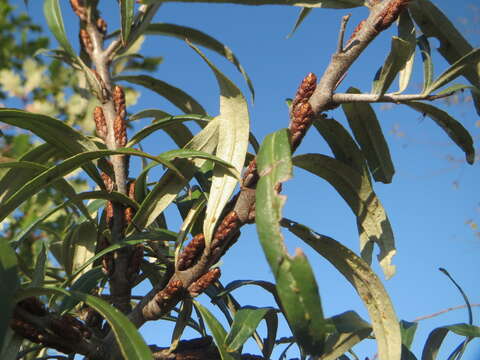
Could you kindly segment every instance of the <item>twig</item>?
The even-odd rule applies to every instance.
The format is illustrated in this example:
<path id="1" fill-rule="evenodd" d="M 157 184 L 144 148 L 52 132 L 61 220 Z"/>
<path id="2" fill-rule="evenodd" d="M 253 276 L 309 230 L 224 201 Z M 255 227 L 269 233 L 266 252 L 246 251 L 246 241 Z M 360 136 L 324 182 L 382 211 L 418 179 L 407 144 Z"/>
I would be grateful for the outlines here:
<path id="1" fill-rule="evenodd" d="M 412 322 L 418 322 L 424 320 L 430 319 L 449 312 L 452 311 L 467 308 L 467 305 L 463 304 L 465 305 L 461 305 L 444 309 L 444 310 L 439 311 L 431 314 L 418 317 L 412 320 Z M 477 304 L 472 304 L 469 306 L 474 307 L 480 307 L 480 303 L 475 303 Z"/>
<path id="2" fill-rule="evenodd" d="M 456 92 L 454 91 L 446 93 L 437 95 L 421 94 L 400 94 L 390 93 L 379 96 L 375 94 L 359 94 L 341 93 L 337 93 L 332 95 L 332 102 L 335 104 L 339 104 L 357 102 L 365 102 L 369 103 L 386 102 L 399 103 L 418 100 L 424 100 L 433 101 L 439 99 L 445 98 L 453 95 Z"/>
<path id="3" fill-rule="evenodd" d="M 337 46 L 337 53 L 343 53 L 344 51 L 344 38 L 347 24 L 351 16 L 351 14 L 346 14 L 348 15 L 343 16 L 340 28 Z"/>

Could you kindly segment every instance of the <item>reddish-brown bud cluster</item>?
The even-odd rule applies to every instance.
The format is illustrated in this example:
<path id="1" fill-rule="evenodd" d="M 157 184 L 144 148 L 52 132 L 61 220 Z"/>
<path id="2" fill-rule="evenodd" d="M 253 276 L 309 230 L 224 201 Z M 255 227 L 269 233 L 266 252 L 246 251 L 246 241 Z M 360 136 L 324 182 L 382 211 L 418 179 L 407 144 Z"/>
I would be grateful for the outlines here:
<path id="1" fill-rule="evenodd" d="M 72 8 L 75 13 L 82 21 L 86 21 L 87 15 L 87 11 L 83 0 L 70 0 L 70 3 Z"/>
<path id="2" fill-rule="evenodd" d="M 113 97 L 116 113 L 116 117 L 114 123 L 114 132 L 115 138 L 117 145 L 122 147 L 126 145 L 127 143 L 126 125 L 125 118 L 126 112 L 125 95 L 123 89 L 119 86 L 114 86 Z"/>
<path id="3" fill-rule="evenodd" d="M 103 172 L 102 171 L 101 176 L 103 181 L 106 189 L 108 192 L 112 192 L 114 189 L 115 185 L 113 179 L 107 173 Z"/>
<path id="4" fill-rule="evenodd" d="M 96 311 L 92 308 L 85 304 L 81 311 L 81 318 L 89 328 L 96 329 L 101 329 L 102 319 L 101 315 Z"/>
<path id="5" fill-rule="evenodd" d="M 103 273 L 107 275 L 107 276 L 111 276 L 113 274 L 114 270 L 114 263 L 113 254 L 114 253 L 110 252 L 103 256 L 101 260 L 102 268 Z M 105 249 L 110 246 L 110 244 L 106 236 L 101 236 L 98 242 L 97 248 L 97 252 L 99 252 Z M 107 223 L 111 228 L 111 224 L 112 220 L 107 218 Z M 111 204 L 111 202 L 108 202 L 106 212 L 109 208 L 108 204 Z M 112 214 L 113 214 L 113 206 L 110 206 Z M 108 212 L 107 215 L 108 217 Z"/>
<path id="6" fill-rule="evenodd" d="M 366 21 L 364 18 L 357 26 L 356 26 L 351 35 L 349 39 L 346 43 L 345 47 L 347 47 L 349 46 L 351 42 L 357 34 L 362 28 Z"/>
<path id="7" fill-rule="evenodd" d="M 34 326 L 29 323 L 19 319 L 13 318 L 10 322 L 10 326 L 13 331 L 24 338 L 36 343 L 40 342 L 39 338 L 41 334 L 41 332 L 34 327 Z"/>
<path id="8" fill-rule="evenodd" d="M 198 280 L 194 282 L 188 287 L 188 291 L 193 298 L 199 295 L 204 291 L 211 285 L 220 278 L 221 274 L 220 268 L 215 268 L 210 270 L 205 274 L 201 276 Z"/>
<path id="9" fill-rule="evenodd" d="M 127 269 L 127 273 L 126 275 L 128 279 L 132 282 L 134 282 L 140 270 L 140 265 L 144 255 L 144 248 L 143 244 L 137 244 L 133 249 L 130 254 L 130 258 Z"/>
<path id="10" fill-rule="evenodd" d="M 90 36 L 86 29 L 82 28 L 81 28 L 79 32 L 80 43 L 83 48 L 87 54 L 91 55 L 93 52 L 93 44 L 91 40 Z"/>
<path id="11" fill-rule="evenodd" d="M 243 176 L 242 185 L 245 187 L 253 188 L 256 184 L 258 181 L 259 177 L 258 173 L 257 168 L 256 158 L 254 158 L 249 164 L 246 169 Z"/>
<path id="12" fill-rule="evenodd" d="M 158 308 L 153 311 L 154 316 L 157 317 L 162 312 L 161 309 L 165 309 L 172 305 L 173 305 L 177 302 L 184 292 L 183 284 L 181 280 L 171 280 L 164 289 L 160 291 L 155 295 L 154 299 L 158 307 Z M 144 314 L 145 318 L 149 318 L 148 315 Z"/>
<path id="13" fill-rule="evenodd" d="M 410 0 L 395 0 L 391 1 L 387 8 L 383 10 L 379 16 L 379 20 L 375 25 L 375 29 L 380 32 L 386 29 L 397 19 L 401 12 L 405 9 L 408 4 Z"/>
<path id="14" fill-rule="evenodd" d="M 308 101 L 312 95 L 316 87 L 317 78 L 313 73 L 309 73 L 303 80 L 297 91 L 295 98 L 292 102 L 291 111 L 291 120 L 289 128 L 291 137 L 291 141 L 293 149 L 297 147 L 305 135 L 313 120 L 314 113 Z"/>
<path id="15" fill-rule="evenodd" d="M 57 335 L 62 337 L 68 340 L 77 340 L 82 337 L 87 339 L 91 338 L 92 334 L 91 330 L 86 327 L 83 323 L 74 317 L 68 314 L 65 314 L 57 318 L 52 319 L 50 325 L 51 330 Z"/>
<path id="16" fill-rule="evenodd" d="M 197 234 L 189 243 L 183 250 L 179 256 L 177 266 L 178 270 L 182 271 L 187 269 L 194 265 L 194 264 L 198 259 L 204 250 L 205 246 L 205 239 L 203 234 Z"/>
<path id="17" fill-rule="evenodd" d="M 96 26 L 98 31 L 104 36 L 106 35 L 107 31 L 107 24 L 105 20 L 101 17 L 99 17 L 96 22 Z"/>
<path id="18" fill-rule="evenodd" d="M 96 128 L 96 132 L 99 137 L 105 140 L 107 136 L 107 127 L 105 118 L 102 107 L 98 106 L 94 108 L 94 120 Z"/>
<path id="19" fill-rule="evenodd" d="M 44 305 L 38 298 L 34 297 L 30 297 L 20 301 L 17 305 L 20 308 L 30 313 L 31 314 L 38 316 L 44 316 L 48 313 L 44 306 Z"/>
<path id="20" fill-rule="evenodd" d="M 293 110 L 298 104 L 302 103 L 307 102 L 312 95 L 316 88 L 316 84 L 317 80 L 316 75 L 310 72 L 302 81 L 293 100 L 291 105 Z"/>
<path id="21" fill-rule="evenodd" d="M 80 339 L 84 338 L 89 339 L 92 335 L 91 330 L 80 321 L 74 317 L 68 314 L 57 316 L 49 313 L 44 307 L 43 303 L 36 298 L 32 297 L 23 300 L 18 303 L 13 313 L 13 317 L 10 323 L 10 327 L 19 335 L 33 342 L 42 344 L 65 353 L 73 353 L 72 344 Z M 46 324 L 46 328 L 40 328 L 34 324 L 30 320 L 32 316 L 44 318 L 41 320 Z"/>
<path id="22" fill-rule="evenodd" d="M 240 221 L 236 211 L 232 210 L 225 217 L 216 230 L 211 244 L 212 252 L 212 257 L 215 259 L 219 258 L 228 248 L 236 240 L 235 236 L 239 233 Z M 225 244 L 229 237 L 229 244 Z"/>
<path id="23" fill-rule="evenodd" d="M 130 224 L 135 214 L 135 209 L 129 206 L 125 208 L 124 215 L 125 224 L 128 225 Z M 135 200 L 135 180 L 130 180 L 127 184 L 127 193 L 130 199 Z"/>

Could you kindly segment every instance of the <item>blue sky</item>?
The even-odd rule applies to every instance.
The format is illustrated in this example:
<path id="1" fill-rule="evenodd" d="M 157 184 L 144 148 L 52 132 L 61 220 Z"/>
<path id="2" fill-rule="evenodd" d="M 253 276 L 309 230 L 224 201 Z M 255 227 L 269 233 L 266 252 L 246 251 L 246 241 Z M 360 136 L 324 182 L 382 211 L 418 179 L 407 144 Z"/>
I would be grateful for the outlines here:
<path id="1" fill-rule="evenodd" d="M 374 105 L 390 148 L 396 171 L 392 184 L 374 183 L 374 189 L 387 210 L 396 238 L 398 252 L 394 259 L 397 269 L 396 277 L 385 282 L 400 319 L 409 320 L 463 303 L 460 294 L 437 267 L 445 267 L 461 285 L 473 303 L 480 302 L 478 286 L 480 240 L 466 223 L 470 219 L 480 221 L 480 199 L 478 190 L 479 166 L 466 164 L 462 153 L 434 122 L 402 106 L 384 106 Z M 191 26 L 214 36 L 232 49 L 252 79 L 256 93 L 255 104 L 250 108 L 252 130 L 260 141 L 268 133 L 289 125 L 285 98 L 293 97 L 300 81 L 309 72 L 314 72 L 320 77 L 335 49 L 340 20 L 347 12 L 352 14 L 347 34 L 367 15 L 367 8 L 347 10 L 315 9 L 292 38 L 286 40 L 300 9 L 286 6 L 249 7 L 245 6 L 167 3 L 161 7 L 154 21 Z M 335 239 L 358 252 L 358 235 L 354 217 L 347 205 L 326 182 L 295 168 L 294 178 L 284 185 L 284 193 L 289 197 L 283 214 Z M 213 115 L 217 115 L 219 98 L 215 78 L 203 61 L 182 41 L 152 35 L 145 41 L 142 54 L 152 56 L 163 56 L 164 60 L 155 76 L 189 92 Z M 315 271 L 320 290 L 325 314 L 330 316 L 352 309 L 368 320 L 367 312 L 351 286 L 325 261 L 296 239 L 285 233 L 286 243 L 291 252 L 297 247 L 304 249 Z M 222 282 L 226 284 L 236 279 L 254 279 L 273 280 L 258 242 L 254 225 L 242 229 L 242 237 L 222 260 Z M 393 27 L 379 36 L 351 69 L 338 91 L 343 92 L 351 85 L 369 92 L 374 74 L 388 54 L 391 36 L 397 33 Z M 438 0 L 434 2 L 463 30 L 479 29 L 480 25 L 473 23 L 480 12 L 471 7 L 473 0 Z M 412 350 L 419 356 L 429 331 L 438 326 L 468 321 L 466 310 L 457 310 L 433 319 L 420 322 Z M 445 108 L 468 128 L 477 141 L 480 132 L 475 123 L 480 120 L 470 101 Z M 152 92 L 143 91 L 138 104 L 127 111 L 131 114 L 143 109 L 154 108 L 177 114 L 178 110 Z M 244 288 L 233 293 L 242 305 L 269 306 L 274 304 L 269 295 L 256 288 Z M 142 331 L 149 343 L 168 345 L 170 334 L 165 328 L 174 328 L 164 321 L 146 325 Z M 330 154 L 329 149 L 315 130 L 311 129 L 297 153 L 317 152 Z M 207 55 L 249 96 L 245 83 L 231 64 L 206 50 Z M 156 154 L 174 148 L 172 142 L 165 135 L 159 134 L 143 144 L 146 150 Z M 118 12 L 115 2 L 103 1 L 101 6 L 111 31 L 118 26 Z M 77 23 L 66 0 L 62 2 L 67 30 L 76 46 Z M 414 93 L 422 81 L 421 62 L 417 56 L 413 81 L 406 93 Z M 41 1 L 30 0 L 29 12 L 36 21 L 44 24 Z M 376 353 L 374 342 L 369 340 L 355 349 L 361 359 Z M 461 340 L 449 335 L 439 358 L 444 358 Z M 470 345 L 464 359 L 479 359 L 480 347 L 478 340 Z M 444 61 L 435 55 L 437 75 L 448 67 Z M 347 126 L 342 111 L 336 110 L 328 114 Z M 474 46 L 479 46 L 478 33 L 469 31 L 466 35 Z M 279 335 L 289 336 L 288 330 L 283 323 Z M 244 350 L 258 353 L 253 344 L 248 344 Z M 479 311 L 474 307 L 474 318 L 478 325 Z M 199 300 L 206 305 L 209 299 L 202 295 Z M 23 1 L 17 0 L 19 7 L 23 9 Z M 185 338 L 197 336 L 189 332 Z M 434 39 L 432 48 L 439 46 Z M 166 213 L 177 216 L 174 210 Z M 288 356 L 296 356 L 293 350 Z"/>

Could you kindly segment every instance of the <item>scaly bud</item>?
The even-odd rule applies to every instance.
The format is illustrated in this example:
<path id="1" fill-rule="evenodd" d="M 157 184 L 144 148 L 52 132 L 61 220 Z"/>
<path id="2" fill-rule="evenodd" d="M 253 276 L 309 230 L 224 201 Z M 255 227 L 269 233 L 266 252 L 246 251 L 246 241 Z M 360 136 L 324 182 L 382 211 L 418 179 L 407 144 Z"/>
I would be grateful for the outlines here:
<path id="1" fill-rule="evenodd" d="M 122 147 L 126 145 L 127 143 L 126 125 L 125 118 L 126 113 L 125 96 L 123 89 L 119 86 L 115 86 L 113 93 L 113 97 L 116 113 L 114 124 L 114 132 L 115 138 L 117 145 Z"/>
<path id="2" fill-rule="evenodd" d="M 178 270 L 182 271 L 187 269 L 191 267 L 199 257 L 202 253 L 205 247 L 205 239 L 203 234 L 197 234 L 183 250 L 178 258 L 178 262 L 177 266 Z"/>
<path id="3" fill-rule="evenodd" d="M 93 51 L 93 44 L 91 40 L 90 36 L 86 29 L 82 28 L 81 27 L 79 34 L 80 41 L 81 45 L 90 56 L 92 55 Z"/>
<path id="4" fill-rule="evenodd" d="M 291 110 L 291 119 L 289 127 L 292 147 L 294 149 L 298 146 L 305 135 L 313 120 L 314 113 L 313 112 L 311 106 L 308 101 L 312 95 L 316 87 L 317 78 L 313 73 L 309 73 L 303 80 L 297 91 L 296 95 L 292 103 Z"/>
<path id="5" fill-rule="evenodd" d="M 98 106 L 96 106 L 94 112 L 94 120 L 96 128 L 97 135 L 101 138 L 105 140 L 106 140 L 107 136 L 107 127 L 105 118 L 102 107 Z"/>
<path id="6" fill-rule="evenodd" d="M 209 271 L 205 274 L 201 276 L 198 280 L 193 283 L 188 287 L 188 291 L 192 297 L 195 297 L 199 295 L 211 285 L 220 278 L 221 274 L 221 272 L 219 268 L 214 268 Z"/>
<path id="7" fill-rule="evenodd" d="M 98 31 L 104 36 L 106 35 L 107 31 L 107 24 L 105 20 L 103 18 L 99 17 L 96 22 L 96 26 Z"/>

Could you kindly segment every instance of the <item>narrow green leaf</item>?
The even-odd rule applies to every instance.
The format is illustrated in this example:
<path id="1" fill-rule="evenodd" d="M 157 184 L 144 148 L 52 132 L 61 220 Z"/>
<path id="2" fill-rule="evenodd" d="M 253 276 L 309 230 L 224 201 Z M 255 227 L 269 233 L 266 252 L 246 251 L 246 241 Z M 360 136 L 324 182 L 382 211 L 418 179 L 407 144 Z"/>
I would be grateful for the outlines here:
<path id="1" fill-rule="evenodd" d="M 177 347 L 180 341 L 180 339 L 187 325 L 190 320 L 192 311 L 192 300 L 187 298 L 182 302 L 180 310 L 172 335 L 171 343 L 169 351 L 174 351 Z"/>
<path id="2" fill-rule="evenodd" d="M 248 106 L 246 100 L 241 92 L 236 85 L 215 67 L 205 56 L 200 50 L 191 44 L 189 44 L 202 58 L 214 73 L 216 77 L 220 90 L 220 113 L 217 118 L 219 123 L 218 134 L 218 143 L 215 155 L 233 165 L 236 170 L 240 173 L 244 165 L 249 139 L 249 119 Z M 225 169 L 215 165 L 213 172 L 212 183 L 207 205 L 203 229 L 206 244 L 208 244 L 211 240 L 215 226 L 225 206 L 229 200 L 237 184 L 238 180 L 225 171 Z"/>
<path id="3" fill-rule="evenodd" d="M 438 50 L 443 57 L 447 60 L 449 64 L 453 64 L 462 57 L 471 52 L 473 48 L 452 23 L 430 0 L 418 0 L 409 2 L 409 10 L 415 22 L 427 38 L 434 37 L 438 39 L 440 43 Z M 473 86 L 480 87 L 480 76 L 479 65 L 475 66 L 469 66 L 465 71 L 464 75 Z"/>
<path id="4" fill-rule="evenodd" d="M 121 30 L 122 42 L 125 47 L 128 41 L 133 21 L 134 16 L 134 12 L 135 0 L 120 0 L 121 22 Z"/>
<path id="5" fill-rule="evenodd" d="M 462 57 L 454 63 L 446 70 L 426 89 L 424 93 L 427 94 L 431 93 L 448 83 L 454 80 L 461 75 L 465 75 L 468 70 L 470 66 L 477 66 L 480 70 L 480 48 L 476 48 Z"/>
<path id="6" fill-rule="evenodd" d="M 225 289 L 218 294 L 218 297 L 221 297 L 240 287 L 248 285 L 255 285 L 261 287 L 272 294 L 276 301 L 279 306 L 281 306 L 281 304 L 274 284 L 270 282 L 266 281 L 258 280 L 236 280 L 231 282 L 225 286 Z"/>
<path id="7" fill-rule="evenodd" d="M 72 58 L 76 58 L 76 55 L 70 43 L 67 38 L 62 16 L 59 0 L 45 0 L 43 9 L 47 24 L 53 34 L 58 42 L 61 46 Z"/>
<path id="8" fill-rule="evenodd" d="M 172 162 L 176 168 L 178 168 L 182 174 L 182 178 L 172 171 L 167 171 L 148 194 L 137 211 L 132 221 L 138 228 L 142 229 L 152 224 L 163 211 L 177 196 L 177 195 L 205 162 L 207 160 L 197 159 L 190 161 L 186 159 L 177 159 Z M 219 121 L 213 120 L 183 148 L 190 149 L 213 153 L 218 143 L 218 129 Z M 127 232 L 135 230 L 132 224 L 127 230 Z"/>
<path id="9" fill-rule="evenodd" d="M 30 179 L 38 173 L 39 170 L 28 167 L 17 167 L 9 170 L 0 180 L 0 202 L 3 201 L 20 188 L 24 184 L 26 179 Z M 19 158 L 19 161 L 34 162 L 40 164 L 44 164 L 57 153 L 57 149 L 49 144 L 45 143 L 35 147 Z"/>
<path id="10" fill-rule="evenodd" d="M 386 183 L 390 183 L 395 172 L 389 149 L 385 139 L 379 122 L 372 107 L 367 103 L 347 103 L 341 106 L 348 120 L 350 127 L 366 158 L 371 172 L 375 180 Z M 352 87 L 346 92 L 354 94 L 360 94 L 359 90 Z"/>
<path id="11" fill-rule="evenodd" d="M 43 286 L 44 279 L 45 277 L 47 257 L 47 249 L 45 245 L 46 244 L 42 244 L 42 247 L 37 257 L 34 271 L 32 281 L 29 285 L 29 286 L 34 287 L 39 287 Z"/>
<path id="12" fill-rule="evenodd" d="M 313 355 L 318 355 L 322 354 L 326 329 L 326 323 L 324 318 L 318 289 L 313 272 L 305 256 L 301 250 L 297 248 L 295 256 L 291 257 L 286 250 L 279 224 L 282 209 L 286 198 L 278 194 L 278 184 L 289 179 L 292 173 L 291 152 L 288 131 L 284 129 L 267 136 L 260 149 L 257 160 L 260 179 L 257 186 L 256 199 L 256 219 L 257 231 L 262 247 L 274 276 L 276 280 L 276 286 L 284 314 L 297 342 L 306 353 Z"/>
<path id="13" fill-rule="evenodd" d="M 322 360 L 334 360 L 338 359 L 355 345 L 369 336 L 372 331 L 372 327 L 357 314 L 353 311 L 350 311 L 334 316 L 328 320 L 332 322 L 336 329 L 336 331 L 328 336 L 326 341 L 324 354 L 319 358 Z"/>
<path id="14" fill-rule="evenodd" d="M 126 81 L 130 83 L 139 85 L 151 90 L 162 96 L 187 114 L 191 113 L 196 114 L 206 115 L 204 108 L 192 97 L 182 90 L 167 83 L 161 80 L 159 80 L 147 75 L 137 75 L 133 76 L 120 76 L 115 78 L 115 81 Z"/>
<path id="15" fill-rule="evenodd" d="M 428 116 L 438 124 L 446 133 L 464 152 L 468 163 L 472 165 L 475 160 L 475 150 L 473 144 L 473 140 L 471 136 L 461 123 L 452 117 L 446 112 L 432 105 L 420 102 L 411 102 L 407 102 L 404 104 Z"/>
<path id="16" fill-rule="evenodd" d="M 102 150 L 85 152 L 71 157 L 63 162 L 44 171 L 28 182 L 7 200 L 0 205 L 0 221 L 4 219 L 22 203 L 32 195 L 36 193 L 43 188 L 47 186 L 79 167 L 92 160 L 100 158 L 108 155 L 117 154 L 122 154 L 145 157 L 158 162 L 173 170 L 180 178 L 181 176 L 177 169 L 167 161 L 164 160 L 160 157 L 155 157 L 137 150 L 125 149 L 120 149 L 116 150 Z"/>
<path id="17" fill-rule="evenodd" d="M 89 293 L 98 286 L 100 280 L 107 276 L 104 274 L 101 266 L 98 266 L 85 272 L 70 286 L 69 291 L 76 291 L 84 293 Z M 70 297 L 65 297 L 61 303 L 59 307 L 59 312 L 64 312 L 69 310 L 75 307 L 79 302 L 77 299 Z M 83 272 L 83 270 L 78 272 L 79 273 Z"/>
<path id="18" fill-rule="evenodd" d="M 416 332 L 418 326 L 418 322 L 410 322 L 402 320 L 400 322 L 400 327 L 402 340 L 402 344 L 408 349 L 410 349 Z"/>
<path id="19" fill-rule="evenodd" d="M 113 251 L 120 249 L 124 247 L 138 244 L 143 242 L 147 238 L 147 234 L 143 233 L 139 236 L 130 236 L 125 240 L 121 242 L 116 243 L 102 250 L 86 261 L 63 282 L 62 287 L 66 287 L 73 281 L 77 278 L 82 271 L 95 261 L 101 258 L 105 255 Z M 161 236 L 157 236 L 157 238 Z"/>
<path id="20" fill-rule="evenodd" d="M 313 9 L 304 7 L 304 8 L 301 9 L 293 28 L 289 34 L 287 35 L 287 39 L 293 36 L 294 34 L 303 22 L 308 15 L 310 14 Z"/>
<path id="21" fill-rule="evenodd" d="M 222 56 L 232 63 L 243 76 L 248 86 L 252 96 L 252 100 L 254 100 L 255 94 L 253 84 L 251 80 L 236 56 L 228 47 L 216 39 L 198 30 L 189 27 L 166 23 L 154 23 L 149 25 L 146 31 L 147 34 L 164 35 L 177 38 L 181 40 L 187 40 L 192 43 L 214 51 Z"/>
<path id="22" fill-rule="evenodd" d="M 440 271 L 446 275 L 458 290 L 462 296 L 465 302 L 468 311 L 469 325 L 473 325 L 473 314 L 471 304 L 466 294 L 462 288 L 449 273 L 445 268 L 439 268 L 439 272 Z"/>
<path id="23" fill-rule="evenodd" d="M 396 253 L 394 237 L 390 222 L 383 206 L 373 190 L 368 177 L 364 174 L 359 173 L 343 163 L 327 156 L 319 154 L 305 154 L 293 157 L 293 164 L 326 180 L 332 185 L 348 204 L 357 218 L 360 238 L 360 246 L 362 257 L 367 263 L 371 264 L 372 258 L 373 244 L 377 244 L 380 250 L 380 254 L 377 257 L 387 280 L 395 274 L 395 265 L 392 264 L 392 258 Z"/>
<path id="24" fill-rule="evenodd" d="M 90 258 L 95 254 L 97 239 L 97 229 L 96 225 L 88 221 L 86 221 L 79 224 L 75 224 L 67 241 L 64 241 L 63 249 L 64 255 L 63 263 L 67 274 L 70 275 L 79 268 Z M 82 274 L 90 270 L 91 266 L 88 266 L 78 273 Z"/>
<path id="25" fill-rule="evenodd" d="M 4 108 L 0 110 L 0 121 L 16 127 L 28 130 L 32 132 L 58 150 L 60 154 L 72 155 L 83 152 L 87 150 L 93 151 L 98 149 L 95 143 L 68 125 L 61 121 L 45 115 L 36 114 L 20 110 Z M 91 164 L 86 164 L 85 170 L 99 186 L 104 187 L 103 182 L 96 168 Z"/>
<path id="26" fill-rule="evenodd" d="M 328 144 L 335 158 L 340 161 L 351 167 L 359 173 L 369 176 L 366 160 L 363 154 L 348 131 L 344 128 L 342 124 L 332 118 L 324 118 L 320 119 L 315 119 L 313 123 L 314 126 Z"/>
<path id="27" fill-rule="evenodd" d="M 415 27 L 408 11 L 402 11 L 399 16 L 398 25 L 398 37 L 407 42 L 408 44 L 408 55 L 404 67 L 400 70 L 399 75 L 399 89 L 397 93 L 401 93 L 406 90 L 410 81 L 413 69 L 414 60 L 415 56 L 416 40 L 416 36 Z"/>
<path id="28" fill-rule="evenodd" d="M 274 0 L 145 0 L 149 3 L 162 2 L 176 2 L 199 3 L 226 3 L 246 5 L 286 5 L 295 6 L 327 8 L 342 9 L 358 7 L 364 5 L 365 1 L 363 0 L 300 0 L 296 1 Z"/>
<path id="29" fill-rule="evenodd" d="M 25 289 L 19 292 L 16 297 L 16 302 L 25 298 L 33 296 L 56 295 L 71 297 L 84 302 L 102 315 L 109 323 L 114 334 L 122 354 L 125 359 L 134 360 L 144 360 L 153 359 L 150 349 L 145 343 L 142 337 L 134 325 L 130 322 L 128 318 L 117 309 L 105 301 L 94 296 L 75 291 L 69 291 L 64 289 L 51 287 L 45 288 L 31 288 Z"/>
<path id="30" fill-rule="evenodd" d="M 0 168 L 22 169 L 26 169 L 31 170 L 29 177 L 22 178 L 20 183 L 12 179 L 12 188 L 6 184 L 8 195 L 13 194 L 21 188 L 26 182 L 31 180 L 37 175 L 44 171 L 50 169 L 46 166 L 42 165 L 33 162 L 25 161 L 18 161 L 14 162 L 10 162 L 0 163 Z M 76 199 L 76 193 L 74 188 L 69 182 L 64 179 L 59 179 L 51 185 L 58 191 L 64 195 L 68 198 L 72 199 Z M 75 201 L 75 204 L 82 213 L 85 216 L 90 219 L 90 215 L 87 209 L 84 204 L 80 201 Z M 11 173 L 7 173 L 8 176 Z M 26 175 L 24 171 L 23 174 Z M 6 177 L 9 178 L 10 176 Z"/>
<path id="31" fill-rule="evenodd" d="M 439 349 L 441 345 L 449 330 L 445 327 L 437 328 L 430 332 L 422 352 L 421 360 L 435 360 L 437 357 Z"/>
<path id="32" fill-rule="evenodd" d="M 422 93 L 426 93 L 426 92 L 433 80 L 433 73 L 434 71 L 433 66 L 433 62 L 431 56 L 431 52 L 430 45 L 428 39 L 425 35 L 421 35 L 417 40 L 419 49 L 421 53 L 423 65 L 423 84 Z"/>
<path id="33" fill-rule="evenodd" d="M 6 335 L 5 340 L 2 350 L 1 348 L 0 358 L 3 360 L 17 360 L 19 355 L 21 354 L 20 350 L 23 343 L 25 339 L 19 335 L 18 335 L 11 330 L 11 328 L 8 328 L 7 337 Z M 1 339 L 0 341 L 0 347 L 1 345 Z"/>
<path id="34" fill-rule="evenodd" d="M 207 324 L 213 336 L 215 342 L 219 351 L 222 360 L 233 360 L 236 358 L 228 352 L 225 345 L 225 341 L 227 334 L 225 330 L 221 324 L 208 309 L 204 307 L 198 302 L 194 300 L 193 303 L 200 313 L 203 318 Z"/>
<path id="35" fill-rule="evenodd" d="M 225 344 L 227 351 L 232 352 L 238 351 L 249 337 L 254 333 L 260 322 L 260 321 L 266 317 L 267 313 L 275 313 L 274 308 L 265 308 L 246 307 L 239 309 L 235 316 L 229 333 L 225 340 Z"/>
<path id="36" fill-rule="evenodd" d="M 458 91 L 462 91 L 466 89 L 475 89 L 475 88 L 469 85 L 461 84 L 454 84 L 446 88 L 441 91 L 437 92 L 436 95 L 443 95 L 456 92 Z"/>
<path id="37" fill-rule="evenodd" d="M 118 54 L 123 54 L 128 53 L 132 45 L 136 44 L 137 40 L 144 34 L 149 24 L 150 24 L 158 9 L 163 3 L 159 2 L 155 4 L 145 4 L 146 6 L 143 11 L 139 11 L 133 19 L 133 23 L 136 25 L 131 29 L 130 35 L 128 40 L 128 44 L 122 48 L 118 50 Z M 146 3 L 146 1 L 143 2 Z"/>
<path id="38" fill-rule="evenodd" d="M 134 135 L 131 138 L 126 147 L 131 147 L 144 139 L 156 131 L 162 129 L 166 131 L 174 140 L 179 140 L 172 132 L 172 128 L 177 125 L 187 121 L 191 121 L 200 122 L 206 124 L 212 119 L 211 117 L 199 115 L 182 115 L 178 116 L 169 116 L 156 119 L 153 123 L 139 131 Z M 191 136 L 185 143 L 181 145 L 176 141 L 179 146 L 182 147 L 189 141 L 191 140 Z M 182 137 L 182 143 L 185 139 Z"/>
<path id="39" fill-rule="evenodd" d="M 393 36 L 391 44 L 391 50 L 384 64 L 377 73 L 374 80 L 372 88 L 372 93 L 380 96 L 386 93 L 399 72 L 406 67 L 407 62 L 411 56 L 412 53 L 410 43 L 398 37 Z"/>
<path id="40" fill-rule="evenodd" d="M 28 235 L 32 231 L 44 221 L 56 212 L 82 200 L 99 199 L 103 199 L 117 202 L 137 209 L 139 205 L 127 196 L 118 192 L 96 191 L 91 191 L 78 194 L 73 198 L 64 202 L 61 204 L 45 212 L 25 225 L 22 229 L 10 242 L 13 247 L 17 248 L 20 244 Z M 103 207 L 103 202 L 102 205 L 98 205 Z"/>
<path id="41" fill-rule="evenodd" d="M 9 325 L 14 303 L 13 299 L 16 292 L 19 287 L 19 279 L 17 271 L 17 259 L 16 254 L 8 242 L 1 238 L 0 243 L 0 292 L 2 295 L 0 298 L 0 305 L 2 310 L 0 313 L 0 349 L 3 347 Z"/>
<path id="42" fill-rule="evenodd" d="M 369 313 L 378 347 L 379 360 L 400 360 L 401 354 L 401 334 L 399 324 L 389 296 L 379 279 L 368 265 L 352 251 L 333 239 L 316 233 L 310 229 L 298 223 L 285 219 L 281 224 L 287 228 L 310 246 L 337 268 L 338 271 L 349 281 L 358 293 Z"/>

